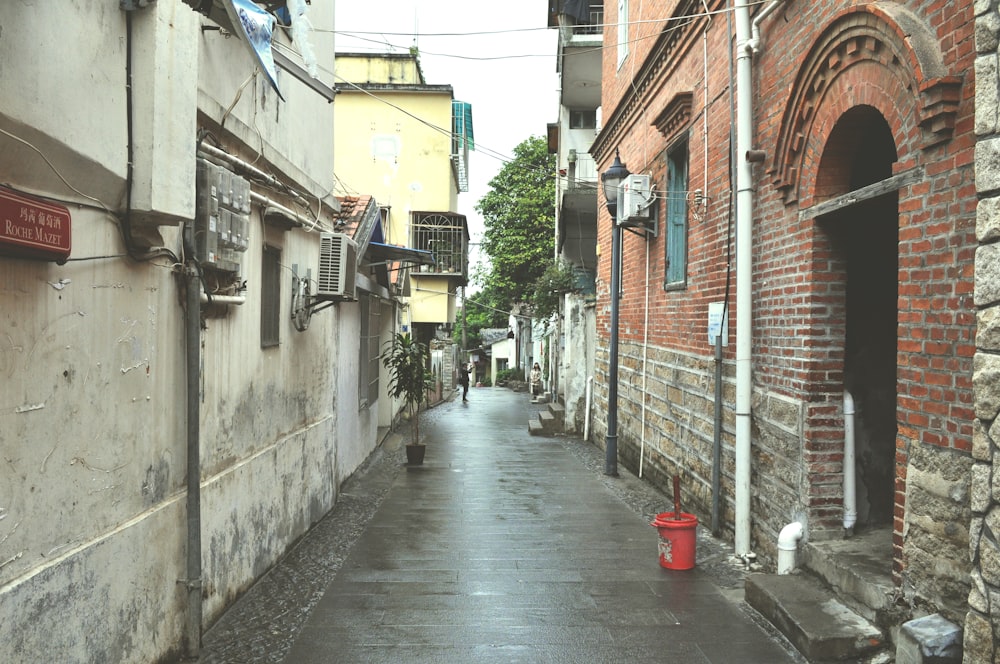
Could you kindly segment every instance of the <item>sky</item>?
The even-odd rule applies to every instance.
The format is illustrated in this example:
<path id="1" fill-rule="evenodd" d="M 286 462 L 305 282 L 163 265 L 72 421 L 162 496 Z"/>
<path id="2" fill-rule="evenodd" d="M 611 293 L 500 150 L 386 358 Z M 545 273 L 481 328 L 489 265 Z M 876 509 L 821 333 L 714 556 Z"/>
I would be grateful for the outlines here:
<path id="1" fill-rule="evenodd" d="M 480 241 L 484 223 L 473 207 L 489 190 L 489 182 L 513 155 L 513 148 L 531 136 L 545 136 L 546 125 L 558 119 L 558 78 L 556 74 L 556 30 L 547 28 L 547 3 L 543 0 L 511 0 L 498 4 L 448 0 L 337 0 L 335 7 L 335 44 L 337 52 L 405 52 L 416 42 L 426 83 L 434 85 L 452 85 L 454 99 L 471 103 L 476 150 L 470 154 L 468 192 L 458 194 L 458 212 L 467 216 L 472 244 Z M 475 266 L 477 254 L 475 245 L 470 249 L 470 263 Z"/>

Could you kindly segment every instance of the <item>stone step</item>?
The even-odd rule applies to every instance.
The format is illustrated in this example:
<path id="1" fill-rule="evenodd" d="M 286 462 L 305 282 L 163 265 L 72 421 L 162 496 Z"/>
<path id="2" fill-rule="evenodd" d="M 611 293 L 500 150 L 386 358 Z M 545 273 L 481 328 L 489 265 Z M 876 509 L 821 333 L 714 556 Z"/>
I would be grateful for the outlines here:
<path id="1" fill-rule="evenodd" d="M 538 413 L 538 417 L 544 431 L 550 435 L 557 433 L 559 429 L 560 424 L 549 410 L 543 410 Z"/>
<path id="2" fill-rule="evenodd" d="M 805 543 L 801 544 L 799 560 L 800 565 L 818 578 L 837 593 L 841 600 L 868 620 L 884 630 L 898 623 L 903 616 L 893 602 L 895 588 L 891 573 L 892 557 L 891 542 L 892 532 L 890 526 L 857 534 L 852 537 Z"/>
<path id="3" fill-rule="evenodd" d="M 562 404 L 555 402 L 550 402 L 548 405 L 548 410 L 561 425 L 565 419 L 565 408 Z"/>
<path id="4" fill-rule="evenodd" d="M 530 418 L 528 424 L 529 434 L 533 436 L 542 436 L 546 435 L 542 425 L 538 418 Z"/>
<path id="5" fill-rule="evenodd" d="M 752 574 L 747 577 L 745 585 L 745 598 L 748 604 L 774 625 L 805 657 L 814 662 L 835 661 L 856 658 L 886 647 L 885 638 L 879 629 L 839 600 L 831 590 L 810 574 L 798 573 L 788 575 Z"/>

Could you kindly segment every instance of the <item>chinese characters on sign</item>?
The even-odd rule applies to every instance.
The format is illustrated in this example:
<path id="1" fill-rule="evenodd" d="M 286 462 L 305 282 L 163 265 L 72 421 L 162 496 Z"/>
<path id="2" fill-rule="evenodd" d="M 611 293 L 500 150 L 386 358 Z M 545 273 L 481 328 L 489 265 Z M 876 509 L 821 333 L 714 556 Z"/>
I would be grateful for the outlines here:
<path id="1" fill-rule="evenodd" d="M 67 208 L 39 199 L 34 198 L 0 187 L 0 253 L 11 256 L 29 258 L 38 258 L 64 263 L 69 256 L 71 249 L 71 217 Z"/>

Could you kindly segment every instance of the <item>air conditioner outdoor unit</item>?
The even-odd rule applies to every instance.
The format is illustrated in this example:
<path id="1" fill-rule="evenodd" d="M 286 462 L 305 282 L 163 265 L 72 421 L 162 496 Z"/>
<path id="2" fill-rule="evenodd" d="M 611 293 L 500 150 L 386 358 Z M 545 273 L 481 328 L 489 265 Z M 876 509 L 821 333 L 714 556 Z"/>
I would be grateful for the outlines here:
<path id="1" fill-rule="evenodd" d="M 658 224 L 652 209 L 655 198 L 652 189 L 649 175 L 641 174 L 630 174 L 621 185 L 621 192 L 619 201 L 618 220 L 619 226 L 641 228 L 655 237 L 658 233 Z"/>
<path id="2" fill-rule="evenodd" d="M 344 233 L 320 233 L 320 253 L 318 271 L 316 297 L 320 299 L 355 299 L 355 284 L 357 268 L 357 244 Z"/>

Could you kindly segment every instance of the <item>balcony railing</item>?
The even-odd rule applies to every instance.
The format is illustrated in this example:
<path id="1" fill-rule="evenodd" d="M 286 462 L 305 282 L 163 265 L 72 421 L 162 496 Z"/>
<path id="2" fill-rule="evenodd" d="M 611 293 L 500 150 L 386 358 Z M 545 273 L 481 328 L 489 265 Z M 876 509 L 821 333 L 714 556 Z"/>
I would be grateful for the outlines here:
<path id="1" fill-rule="evenodd" d="M 596 193 L 596 189 L 598 178 L 596 162 L 591 154 L 587 153 L 571 153 L 569 157 L 566 172 L 566 188 L 573 190 L 588 189 L 592 190 Z"/>
<path id="2" fill-rule="evenodd" d="M 549 23 L 550 27 L 559 26 L 562 40 L 568 42 L 576 35 L 600 35 L 603 30 L 604 14 L 603 10 L 604 0 L 549 0 L 549 8 L 550 16 Z"/>

